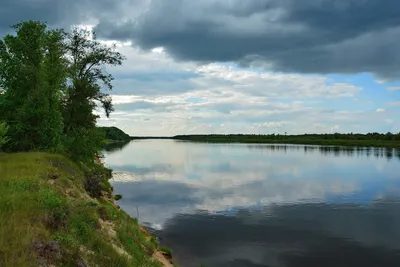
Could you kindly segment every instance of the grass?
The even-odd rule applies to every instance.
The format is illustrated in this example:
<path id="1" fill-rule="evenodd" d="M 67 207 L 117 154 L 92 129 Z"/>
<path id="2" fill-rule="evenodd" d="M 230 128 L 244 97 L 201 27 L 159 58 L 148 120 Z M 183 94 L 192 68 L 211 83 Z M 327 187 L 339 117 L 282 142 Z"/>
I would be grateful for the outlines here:
<path id="1" fill-rule="evenodd" d="M 169 248 L 165 246 L 164 246 L 160 248 L 160 251 L 171 257 L 172 257 L 172 249 Z"/>
<path id="2" fill-rule="evenodd" d="M 131 218 L 122 211 L 117 209 L 112 203 L 102 198 L 96 199 L 90 197 L 84 190 L 84 173 L 74 164 L 61 156 L 42 153 L 28 153 L 6 154 L 2 153 L 0 159 L 0 267 L 23 267 L 38 266 L 40 261 L 57 266 L 77 266 L 79 261 L 84 262 L 90 266 L 143 266 L 156 267 L 161 265 L 150 257 L 157 245 L 152 242 L 152 237 L 142 231 L 136 220 Z M 47 246 L 39 246 L 38 244 L 56 244 L 52 250 L 46 250 Z"/>

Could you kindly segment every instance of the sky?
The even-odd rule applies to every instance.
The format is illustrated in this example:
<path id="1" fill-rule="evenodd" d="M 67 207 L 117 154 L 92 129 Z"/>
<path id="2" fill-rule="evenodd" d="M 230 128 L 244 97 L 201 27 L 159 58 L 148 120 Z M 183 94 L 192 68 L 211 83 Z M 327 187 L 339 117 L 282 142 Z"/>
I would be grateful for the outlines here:
<path id="1" fill-rule="evenodd" d="M 208 0 L 71 0 L 67 1 L 47 0 L 2 0 L 0 11 L 0 37 L 10 32 L 9 25 L 31 19 L 47 22 L 50 27 L 61 27 L 67 29 L 77 25 L 83 25 L 94 29 L 99 39 L 106 44 L 117 43 L 117 49 L 127 57 L 122 66 L 107 69 L 115 78 L 113 91 L 109 92 L 115 104 L 115 112 L 107 119 L 100 109 L 99 125 L 116 126 L 134 136 L 170 136 L 178 134 L 231 133 L 252 133 L 256 134 L 283 133 L 294 134 L 344 132 L 400 132 L 400 45 L 400 1 L 388 0 Z"/>

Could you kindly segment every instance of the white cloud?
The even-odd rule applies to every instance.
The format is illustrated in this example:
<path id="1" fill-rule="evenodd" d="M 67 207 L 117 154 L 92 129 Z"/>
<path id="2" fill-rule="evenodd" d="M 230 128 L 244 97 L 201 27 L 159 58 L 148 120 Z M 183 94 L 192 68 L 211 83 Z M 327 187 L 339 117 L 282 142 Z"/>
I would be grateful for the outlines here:
<path id="1" fill-rule="evenodd" d="M 213 63 L 204 65 L 198 65 L 192 62 L 176 62 L 160 47 L 146 53 L 135 47 L 120 43 L 117 49 L 128 57 L 124 65 L 108 70 L 116 77 L 114 91 L 111 92 L 116 111 L 109 119 L 101 118 L 98 122 L 102 125 L 115 125 L 133 135 L 166 135 L 206 133 L 294 133 L 310 133 L 344 131 L 376 131 L 376 125 L 385 125 L 383 108 L 378 108 L 373 112 L 362 107 L 364 101 L 354 101 L 363 93 L 362 88 L 347 83 L 339 82 L 321 75 L 307 75 L 264 72 L 256 70 L 239 68 L 234 65 Z M 344 99 L 354 102 L 360 108 L 343 109 L 339 103 Z"/>
<path id="2" fill-rule="evenodd" d="M 151 51 L 154 53 L 159 53 L 160 54 L 164 53 L 164 48 L 162 47 L 156 47 L 158 48 L 153 48 Z"/>
<path id="3" fill-rule="evenodd" d="M 208 78 L 217 78 L 232 82 L 234 87 L 242 87 L 241 91 L 253 94 L 271 97 L 305 98 L 322 97 L 326 98 L 345 97 L 354 97 L 362 88 L 343 83 L 338 83 L 328 84 L 329 79 L 323 76 L 319 75 L 308 76 L 296 74 L 272 73 L 264 72 L 260 73 L 255 71 L 236 69 L 230 66 L 212 63 L 208 65 L 201 66 L 197 68 L 197 72 L 202 74 Z"/>
<path id="4" fill-rule="evenodd" d="M 385 112 L 386 110 L 382 108 L 378 108 L 376 111 L 376 112 L 381 113 L 381 112 Z"/>

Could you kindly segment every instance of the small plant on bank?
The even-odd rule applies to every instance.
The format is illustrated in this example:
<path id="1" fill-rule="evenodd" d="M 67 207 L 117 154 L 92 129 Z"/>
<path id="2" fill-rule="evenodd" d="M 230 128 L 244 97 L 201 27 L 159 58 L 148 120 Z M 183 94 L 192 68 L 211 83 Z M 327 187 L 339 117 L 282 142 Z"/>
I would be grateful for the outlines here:
<path id="1" fill-rule="evenodd" d="M 169 248 L 165 246 L 164 246 L 160 248 L 160 251 L 166 256 L 170 258 L 172 258 L 172 249 Z"/>
<path id="2" fill-rule="evenodd" d="M 159 245 L 158 241 L 156 237 L 152 235 L 150 239 L 150 243 L 152 244 L 155 249 L 157 249 Z"/>
<path id="3" fill-rule="evenodd" d="M 104 192 L 108 194 L 111 194 L 112 190 L 112 188 L 109 182 L 109 178 L 110 179 L 112 174 L 110 170 L 106 168 L 98 166 L 89 171 L 85 172 L 85 177 L 84 186 L 89 195 L 95 198 L 98 198 L 102 196 Z"/>

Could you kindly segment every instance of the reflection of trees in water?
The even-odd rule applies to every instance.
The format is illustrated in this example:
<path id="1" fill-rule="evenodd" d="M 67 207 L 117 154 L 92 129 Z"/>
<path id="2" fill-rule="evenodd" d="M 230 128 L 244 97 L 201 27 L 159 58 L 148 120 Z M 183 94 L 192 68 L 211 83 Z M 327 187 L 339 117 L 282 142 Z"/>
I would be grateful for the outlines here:
<path id="1" fill-rule="evenodd" d="M 130 141 L 122 141 L 120 142 L 115 142 L 109 143 L 105 145 L 104 150 L 108 152 L 114 152 L 122 150 L 122 149 L 130 143 Z"/>
<path id="2" fill-rule="evenodd" d="M 305 154 L 318 152 L 322 155 L 327 156 L 331 155 L 338 156 L 366 156 L 368 157 L 373 156 L 377 158 L 381 158 L 385 157 L 389 160 L 396 156 L 400 161 L 400 148 L 390 148 L 368 147 L 356 147 L 334 146 L 326 146 L 304 145 L 299 145 L 265 144 L 250 144 L 246 146 L 250 149 L 258 149 L 276 151 L 281 151 L 286 153 L 288 151 L 303 151 Z"/>

